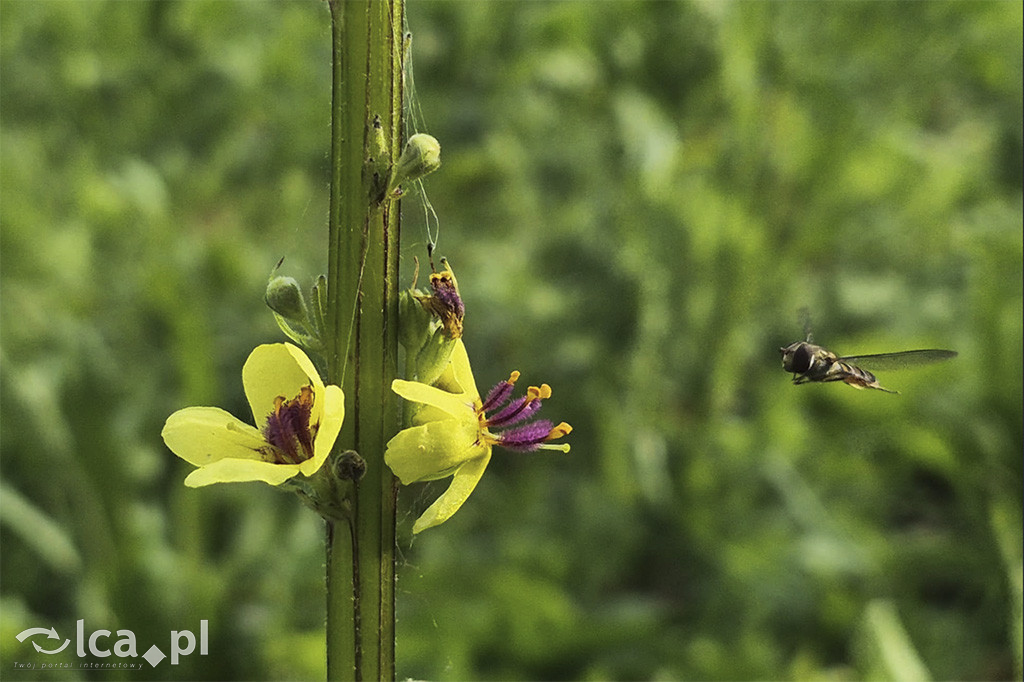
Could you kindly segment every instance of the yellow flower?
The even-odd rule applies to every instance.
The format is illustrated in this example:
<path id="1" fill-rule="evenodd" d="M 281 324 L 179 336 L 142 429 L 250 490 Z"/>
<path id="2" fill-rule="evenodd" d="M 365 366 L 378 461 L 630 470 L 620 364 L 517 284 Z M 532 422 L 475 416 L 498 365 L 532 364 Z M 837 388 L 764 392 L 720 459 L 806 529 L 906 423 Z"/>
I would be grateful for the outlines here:
<path id="1" fill-rule="evenodd" d="M 243 422 L 222 409 L 214 407 L 190 407 L 177 411 L 168 418 L 162 432 L 165 443 L 176 455 L 199 467 L 185 478 L 186 486 L 197 487 L 222 482 L 261 481 L 276 486 L 299 474 L 310 477 L 325 463 L 341 427 L 344 414 L 344 397 L 341 389 L 335 385 L 324 386 L 313 364 L 301 349 L 288 343 L 262 345 L 253 350 L 242 369 L 243 387 L 258 428 Z"/>
<path id="2" fill-rule="evenodd" d="M 551 396 L 550 386 L 530 387 L 525 396 L 510 400 L 519 372 L 513 372 L 508 380 L 501 382 L 482 401 L 476 387 L 464 344 L 458 339 L 452 352 L 450 363 L 434 386 L 412 381 L 394 380 L 392 390 L 403 398 L 421 405 L 412 418 L 413 425 L 400 432 L 389 441 L 385 455 L 386 463 L 405 485 L 453 476 L 450 486 L 421 516 L 412 527 L 414 533 L 443 523 L 457 511 L 476 487 L 489 462 L 493 445 L 498 445 L 515 450 L 557 449 L 568 453 L 569 445 L 548 443 L 569 433 L 572 427 L 563 422 L 556 426 L 545 420 L 526 423 L 540 409 L 542 400 Z"/>

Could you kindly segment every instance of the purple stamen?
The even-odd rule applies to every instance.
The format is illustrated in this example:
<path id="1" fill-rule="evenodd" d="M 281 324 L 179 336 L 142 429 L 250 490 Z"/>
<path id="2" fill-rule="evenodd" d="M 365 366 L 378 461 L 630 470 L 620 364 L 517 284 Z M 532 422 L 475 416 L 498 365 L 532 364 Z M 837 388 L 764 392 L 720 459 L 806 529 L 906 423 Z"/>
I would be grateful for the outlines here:
<path id="1" fill-rule="evenodd" d="M 464 304 L 451 282 L 448 281 L 444 283 L 433 283 L 434 295 L 444 308 L 460 318 L 464 317 L 465 311 Z"/>
<path id="2" fill-rule="evenodd" d="M 499 444 L 509 449 L 521 451 L 531 451 L 536 449 L 546 440 L 552 429 L 552 422 L 545 420 L 541 420 L 508 430 L 496 438 Z"/>
<path id="3" fill-rule="evenodd" d="M 291 400 L 285 400 L 282 395 L 275 399 L 275 410 L 268 415 L 263 434 L 268 443 L 273 446 L 272 452 L 278 463 L 289 464 L 296 464 L 311 458 L 313 454 L 313 436 L 309 423 L 313 399 L 312 388 L 303 387 L 299 396 Z"/>
<path id="4" fill-rule="evenodd" d="M 509 402 L 514 385 L 519 377 L 519 372 L 515 371 L 510 375 L 509 379 L 496 385 L 490 392 L 481 406 L 476 410 L 482 430 L 482 436 L 486 442 L 519 451 L 530 451 L 549 446 L 542 445 L 551 440 L 560 438 L 571 431 L 571 427 L 564 422 L 553 428 L 551 421 L 542 420 L 532 423 L 525 423 L 498 433 L 497 429 L 521 423 L 533 418 L 541 408 L 543 400 L 552 396 L 551 388 L 546 383 L 539 386 L 530 386 L 525 395 Z M 502 408 L 494 415 L 488 416 L 487 412 L 497 408 Z M 568 444 L 557 449 L 568 451 Z M 494 428 L 494 432 L 487 430 Z"/>
<path id="5" fill-rule="evenodd" d="M 514 388 L 514 384 L 508 381 L 503 381 L 494 386 L 488 394 L 486 399 L 481 406 L 480 411 L 485 413 L 502 406 L 508 401 Z"/>
<path id="6" fill-rule="evenodd" d="M 533 398 L 529 396 L 523 396 L 510 403 L 507 407 L 491 417 L 487 418 L 487 424 L 490 426 L 499 427 L 508 426 L 525 420 L 531 417 L 541 408 L 542 402 L 539 398 Z"/>
<path id="7" fill-rule="evenodd" d="M 434 298 L 447 313 L 456 317 L 460 320 L 464 317 L 465 309 L 464 304 L 460 296 L 451 271 L 446 269 L 440 273 L 433 273 L 430 278 L 431 287 L 434 293 Z M 442 261 L 443 266 L 447 263 Z"/>

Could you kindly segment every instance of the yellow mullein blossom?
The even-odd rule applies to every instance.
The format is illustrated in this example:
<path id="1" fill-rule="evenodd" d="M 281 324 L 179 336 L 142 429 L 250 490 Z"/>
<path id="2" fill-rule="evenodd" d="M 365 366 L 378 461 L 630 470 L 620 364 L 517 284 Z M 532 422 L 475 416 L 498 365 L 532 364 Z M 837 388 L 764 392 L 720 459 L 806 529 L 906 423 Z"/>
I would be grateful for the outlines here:
<path id="1" fill-rule="evenodd" d="M 325 463 L 341 427 L 344 414 L 344 397 L 341 389 L 333 385 L 325 386 L 313 364 L 301 349 L 289 343 L 259 345 L 250 355 L 242 369 L 243 386 L 257 426 L 252 426 L 217 407 L 188 407 L 174 413 L 167 420 L 162 433 L 165 443 L 176 455 L 198 467 L 184 480 L 187 486 L 196 487 L 225 482 L 260 481 L 276 486 L 299 474 L 310 477 Z"/>
<path id="2" fill-rule="evenodd" d="M 513 372 L 507 381 L 499 382 L 482 401 L 476 386 L 463 340 L 457 339 L 449 365 L 433 386 L 414 381 L 396 380 L 392 383 L 393 392 L 420 406 L 412 418 L 412 424 L 389 441 L 384 460 L 404 485 L 452 476 L 451 486 L 414 523 L 414 534 L 444 522 L 458 510 L 475 488 L 489 463 L 493 445 L 499 445 L 514 450 L 556 449 L 568 453 L 569 445 L 548 443 L 569 433 L 572 427 L 563 422 L 555 426 L 545 420 L 523 423 L 532 418 L 551 394 L 550 386 L 530 387 L 525 396 L 510 400 L 519 372 Z"/>

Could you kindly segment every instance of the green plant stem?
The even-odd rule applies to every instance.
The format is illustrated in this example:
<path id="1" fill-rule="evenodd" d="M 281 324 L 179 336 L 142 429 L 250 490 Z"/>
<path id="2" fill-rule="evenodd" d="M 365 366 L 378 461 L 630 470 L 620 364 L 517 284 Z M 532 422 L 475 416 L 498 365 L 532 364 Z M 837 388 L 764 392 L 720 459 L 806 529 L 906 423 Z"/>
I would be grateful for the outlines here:
<path id="1" fill-rule="evenodd" d="M 332 23 L 332 115 L 328 287 L 328 378 L 343 387 L 346 398 L 346 417 L 336 448 L 357 450 L 367 463 L 367 471 L 350 496 L 351 520 L 327 523 L 327 680 L 394 679 L 394 562 L 396 481 L 383 461 L 385 443 L 398 429 L 397 399 L 389 388 L 397 370 L 397 314 L 399 220 L 397 204 L 379 204 L 370 195 L 367 171 L 386 175 L 387 159 L 371 159 L 372 121 L 376 115 L 381 119 L 387 155 L 396 160 L 400 151 L 402 124 L 402 52 L 403 0 L 329 0 Z"/>

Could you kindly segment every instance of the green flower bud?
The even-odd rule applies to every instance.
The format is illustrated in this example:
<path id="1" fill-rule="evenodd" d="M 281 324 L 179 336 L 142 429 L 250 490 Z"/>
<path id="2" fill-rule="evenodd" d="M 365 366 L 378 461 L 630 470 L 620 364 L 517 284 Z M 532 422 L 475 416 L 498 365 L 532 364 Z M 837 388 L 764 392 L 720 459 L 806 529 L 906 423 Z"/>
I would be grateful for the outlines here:
<path id="1" fill-rule="evenodd" d="M 450 363 L 453 351 L 456 345 L 456 339 L 449 338 L 444 332 L 443 327 L 438 326 L 422 348 L 415 359 L 416 380 L 427 385 L 433 385 L 441 376 Z"/>
<path id="2" fill-rule="evenodd" d="M 335 456 L 332 463 L 334 475 L 341 480 L 348 480 L 357 482 L 362 479 L 366 471 L 367 466 L 365 461 L 355 450 L 347 450 Z"/>
<path id="3" fill-rule="evenodd" d="M 431 332 L 432 320 L 432 315 L 418 300 L 416 290 L 408 289 L 399 293 L 399 340 L 408 353 L 417 353 L 422 348 Z"/>
<path id="4" fill-rule="evenodd" d="M 283 276 L 274 276 L 269 280 L 265 296 L 266 303 L 271 310 L 285 318 L 299 322 L 304 322 L 307 316 L 304 298 L 298 283 L 294 278 Z"/>
<path id="5" fill-rule="evenodd" d="M 393 196 L 402 184 L 416 180 L 423 177 L 439 168 L 441 164 L 440 155 L 440 144 L 432 135 L 420 133 L 414 135 L 409 138 L 398 162 L 394 167 L 389 185 L 389 194 Z"/>
<path id="6" fill-rule="evenodd" d="M 318 352 L 322 350 L 319 327 L 310 317 L 305 298 L 295 278 L 283 276 L 272 276 L 269 281 L 265 295 L 265 302 L 271 310 L 281 331 L 296 343 L 310 351 Z"/>

